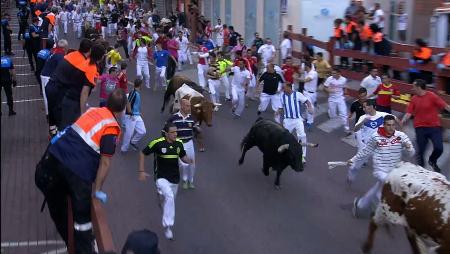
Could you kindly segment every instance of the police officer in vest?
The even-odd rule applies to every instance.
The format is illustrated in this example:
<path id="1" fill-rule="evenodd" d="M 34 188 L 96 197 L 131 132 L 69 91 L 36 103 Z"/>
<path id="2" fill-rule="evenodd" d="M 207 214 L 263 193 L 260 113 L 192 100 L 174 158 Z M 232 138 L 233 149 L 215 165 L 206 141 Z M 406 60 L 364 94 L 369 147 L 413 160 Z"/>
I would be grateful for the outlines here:
<path id="1" fill-rule="evenodd" d="M 40 50 L 37 55 L 37 61 L 36 65 L 35 76 L 40 86 L 40 90 L 41 94 L 45 91 L 42 86 L 41 77 L 40 79 L 41 72 L 45 64 L 45 63 L 50 56 L 51 54 L 51 49 L 53 46 L 53 40 L 48 40 L 46 44 L 46 48 Z"/>
<path id="2" fill-rule="evenodd" d="M 23 37 L 25 33 L 25 31 L 28 27 L 28 20 L 30 15 L 30 11 L 27 5 L 26 1 L 19 1 L 20 9 L 17 15 L 19 23 L 19 29 L 18 36 L 18 40 L 21 40 L 21 36 Z"/>
<path id="3" fill-rule="evenodd" d="M 108 173 L 112 157 L 115 151 L 116 142 L 121 130 L 117 120 L 125 108 L 127 101 L 126 95 L 122 89 L 115 89 L 108 98 L 106 107 L 96 108 L 90 108 L 73 124 L 65 129 L 53 138 L 42 159 L 37 166 L 35 178 L 37 187 L 44 193 L 51 216 L 61 237 L 68 244 L 67 197 L 69 196 L 71 200 L 74 225 L 75 252 L 85 254 L 93 253 L 93 242 L 91 216 L 91 197 L 94 196 L 105 204 L 108 196 L 101 190 Z"/>
<path id="4" fill-rule="evenodd" d="M 13 109 L 13 104 L 12 87 L 15 87 L 17 83 L 16 78 L 14 66 L 11 58 L 7 56 L 1 56 L 1 86 L 5 92 L 7 99 L 7 104 L 9 108 L 9 116 L 16 115 L 16 113 Z"/>
<path id="5" fill-rule="evenodd" d="M 180 180 L 179 163 L 179 158 L 183 163 L 192 164 L 193 160 L 187 156 L 185 149 L 184 151 L 183 142 L 179 139 L 177 139 L 177 126 L 169 121 L 163 128 L 164 137 L 159 138 L 152 141 L 141 151 L 139 162 L 139 178 L 142 182 L 150 175 L 145 172 L 144 160 L 146 155 L 155 154 L 156 166 L 154 171 L 156 180 L 156 186 L 158 194 L 163 198 L 162 208 L 163 212 L 162 224 L 165 229 L 165 237 L 171 241 L 173 238 L 172 228 L 174 224 L 175 214 L 175 200 L 178 188 L 178 184 Z"/>

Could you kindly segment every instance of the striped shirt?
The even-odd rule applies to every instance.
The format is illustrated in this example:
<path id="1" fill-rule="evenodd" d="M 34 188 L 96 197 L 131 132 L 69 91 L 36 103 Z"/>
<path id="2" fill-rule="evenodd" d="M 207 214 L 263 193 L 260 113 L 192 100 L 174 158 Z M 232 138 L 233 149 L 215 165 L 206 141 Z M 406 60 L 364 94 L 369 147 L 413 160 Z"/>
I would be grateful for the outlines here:
<path id="1" fill-rule="evenodd" d="M 140 115 L 141 101 L 141 99 L 140 92 L 135 89 L 129 94 L 128 99 L 129 104 L 130 102 L 131 111 L 131 115 L 138 116 Z"/>
<path id="2" fill-rule="evenodd" d="M 283 93 L 281 96 L 281 102 L 283 107 L 284 113 L 284 118 L 287 119 L 301 119 L 301 104 L 306 103 L 307 99 L 304 95 L 299 92 L 294 91 L 290 94 Z"/>
<path id="3" fill-rule="evenodd" d="M 407 152 L 411 157 L 414 153 L 414 149 L 412 144 L 408 136 L 404 133 L 400 131 L 396 131 L 392 136 L 388 137 L 383 134 L 384 127 L 380 127 L 377 132 L 373 134 L 367 142 L 363 150 L 359 152 L 351 159 L 353 162 L 361 160 L 368 157 L 368 156 L 373 155 L 373 162 L 374 176 L 382 181 L 390 171 L 395 168 L 402 158 L 402 151 L 404 147 L 408 144 L 413 148 Z"/>
<path id="4" fill-rule="evenodd" d="M 193 118 L 189 113 L 185 118 L 180 112 L 177 112 L 170 117 L 167 122 L 172 122 L 177 128 L 177 138 L 182 140 L 184 144 L 185 143 L 189 141 L 193 138 L 193 130 L 195 123 L 195 122 Z"/>

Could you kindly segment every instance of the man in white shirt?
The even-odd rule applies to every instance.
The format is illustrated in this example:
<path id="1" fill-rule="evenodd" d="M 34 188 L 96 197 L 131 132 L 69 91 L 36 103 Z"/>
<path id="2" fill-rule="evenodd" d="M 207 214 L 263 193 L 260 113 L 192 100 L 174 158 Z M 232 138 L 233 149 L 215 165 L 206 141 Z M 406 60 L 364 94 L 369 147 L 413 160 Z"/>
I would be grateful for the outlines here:
<path id="1" fill-rule="evenodd" d="M 400 41 L 405 42 L 406 40 L 406 32 L 408 24 L 408 14 L 404 12 L 403 6 L 400 6 L 398 12 L 398 14 L 396 14 L 397 18 L 397 28 L 399 39 Z"/>
<path id="2" fill-rule="evenodd" d="M 188 60 L 188 58 L 191 65 L 192 63 L 192 58 L 189 49 L 189 40 L 184 36 L 183 35 L 182 31 L 179 31 L 178 33 L 178 37 L 175 39 L 177 40 L 179 44 L 178 55 L 178 59 L 179 63 L 178 66 L 178 70 L 181 71 L 182 69 L 182 65 L 186 64 Z"/>
<path id="3" fill-rule="evenodd" d="M 375 3 L 374 9 L 373 22 L 375 24 L 377 24 L 381 31 L 382 32 L 385 25 L 385 19 L 384 12 L 381 8 L 380 3 Z"/>
<path id="4" fill-rule="evenodd" d="M 347 118 L 347 107 L 345 102 L 344 91 L 346 85 L 347 79 L 341 76 L 339 69 L 334 69 L 331 76 L 327 78 L 324 84 L 325 90 L 329 95 L 328 99 L 329 109 L 328 111 L 330 118 L 336 118 L 336 112 L 338 112 L 338 115 L 342 122 L 344 126 L 344 128 L 348 135 L 350 134 L 349 129 Z"/>
<path id="5" fill-rule="evenodd" d="M 251 78 L 251 74 L 245 67 L 244 61 L 240 60 L 237 66 L 232 67 L 231 71 L 233 72 L 233 76 L 231 89 L 232 97 L 232 110 L 234 118 L 239 118 L 241 115 L 245 107 L 245 94 L 248 88 L 249 83 Z"/>
<path id="6" fill-rule="evenodd" d="M 214 31 L 216 35 L 216 40 L 215 44 L 220 48 L 222 48 L 224 42 L 223 29 L 223 25 L 221 23 L 221 19 L 217 19 L 217 24 L 214 28 Z"/>
<path id="7" fill-rule="evenodd" d="M 373 68 L 368 76 L 363 79 L 360 85 L 362 87 L 366 88 L 367 92 L 367 96 L 370 97 L 374 94 L 374 92 L 378 86 L 382 83 L 381 80 L 381 79 L 378 75 L 377 77 L 378 71 L 378 69 L 374 68 Z"/>
<path id="8" fill-rule="evenodd" d="M 311 105 L 312 109 L 316 103 L 317 99 L 318 76 L 318 74 L 314 69 L 311 63 L 305 63 L 304 66 L 305 73 L 304 84 L 304 96 L 307 97 L 312 106 Z M 314 121 L 314 115 L 311 113 L 307 112 L 307 128 L 311 127 Z"/>
<path id="9" fill-rule="evenodd" d="M 68 13 L 66 9 L 65 9 L 60 13 L 59 14 L 59 18 L 63 26 L 64 33 L 66 36 L 67 32 L 67 28 L 69 17 L 68 18 Z"/>
<path id="10" fill-rule="evenodd" d="M 77 34 L 77 38 L 80 39 L 81 37 L 82 28 L 82 24 L 83 20 L 82 15 L 80 12 L 80 10 L 79 8 L 73 16 L 73 20 L 74 32 L 75 33 Z"/>
<path id="11" fill-rule="evenodd" d="M 264 65 L 265 68 L 269 62 L 274 59 L 275 53 L 276 51 L 274 45 L 273 47 L 272 42 L 270 38 L 266 38 L 266 43 L 264 44 L 259 48 L 257 53 L 261 55 L 261 58 Z"/>
<path id="12" fill-rule="evenodd" d="M 287 32 L 285 35 L 284 33 L 284 38 L 280 45 L 280 51 L 281 55 L 282 63 L 285 63 L 285 61 L 288 56 L 292 56 L 292 43 L 288 36 Z"/>
<path id="13" fill-rule="evenodd" d="M 285 82 L 283 89 L 284 91 L 281 95 L 281 106 L 280 110 L 284 113 L 283 125 L 291 134 L 295 129 L 295 133 L 298 141 L 301 141 L 301 143 L 305 144 L 307 143 L 306 134 L 304 129 L 303 120 L 301 116 L 301 107 L 306 104 L 308 113 L 312 114 L 313 110 L 311 102 L 303 94 L 292 89 L 292 84 Z M 302 152 L 302 160 L 304 164 L 306 161 L 306 147 L 303 147 Z"/>

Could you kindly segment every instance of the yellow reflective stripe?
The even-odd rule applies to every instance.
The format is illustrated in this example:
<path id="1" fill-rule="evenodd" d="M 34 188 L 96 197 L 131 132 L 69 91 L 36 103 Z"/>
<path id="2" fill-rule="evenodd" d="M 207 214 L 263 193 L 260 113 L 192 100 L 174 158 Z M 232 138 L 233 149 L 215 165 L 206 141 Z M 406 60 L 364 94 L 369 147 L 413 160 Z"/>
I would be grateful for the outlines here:
<path id="1" fill-rule="evenodd" d="M 177 155 L 159 155 L 157 156 L 163 158 L 168 159 L 177 159 L 180 157 Z"/>
<path id="2" fill-rule="evenodd" d="M 383 95 L 391 95 L 394 93 L 391 91 L 380 90 L 378 93 L 378 94 Z"/>
<path id="3" fill-rule="evenodd" d="M 107 118 L 99 122 L 94 126 L 87 132 L 86 132 L 80 127 L 75 123 L 71 126 L 74 131 L 78 133 L 78 134 L 95 152 L 100 153 L 100 146 L 93 141 L 92 138 L 94 135 L 106 125 L 112 123 L 116 121 L 115 118 Z"/>
<path id="4" fill-rule="evenodd" d="M 162 141 L 166 138 L 162 137 L 157 139 L 156 139 L 152 141 L 148 144 L 148 147 L 151 148 L 157 143 Z"/>

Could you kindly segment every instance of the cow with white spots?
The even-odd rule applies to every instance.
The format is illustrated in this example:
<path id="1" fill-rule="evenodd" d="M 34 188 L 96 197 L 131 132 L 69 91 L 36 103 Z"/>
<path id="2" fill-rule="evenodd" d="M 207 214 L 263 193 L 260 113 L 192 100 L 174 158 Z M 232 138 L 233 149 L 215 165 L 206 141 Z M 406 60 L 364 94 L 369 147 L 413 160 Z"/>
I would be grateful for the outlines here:
<path id="1" fill-rule="evenodd" d="M 413 253 L 429 253 L 446 254 L 450 253 L 450 183 L 442 174 L 431 171 L 407 162 L 401 162 L 398 167 L 391 171 L 388 175 L 383 187 L 381 201 L 370 223 L 368 236 L 363 248 L 364 253 L 370 253 L 373 246 L 375 232 L 378 226 L 385 224 L 391 224 L 403 226 L 405 228 Z"/>

